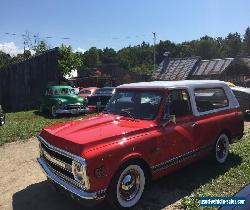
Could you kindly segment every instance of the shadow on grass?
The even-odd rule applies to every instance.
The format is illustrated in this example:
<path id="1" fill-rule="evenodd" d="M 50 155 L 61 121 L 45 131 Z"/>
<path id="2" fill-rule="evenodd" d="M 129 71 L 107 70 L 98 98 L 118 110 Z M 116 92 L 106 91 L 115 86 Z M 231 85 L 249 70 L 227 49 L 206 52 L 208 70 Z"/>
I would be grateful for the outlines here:
<path id="1" fill-rule="evenodd" d="M 139 205 L 132 209 L 135 210 L 150 209 L 159 210 L 172 204 L 186 196 L 196 189 L 228 171 L 229 169 L 241 164 L 242 160 L 240 156 L 234 154 L 230 154 L 225 165 L 217 165 L 208 159 L 204 159 L 190 165 L 182 169 L 151 183 L 146 190 L 144 196 Z M 90 208 L 88 207 L 84 207 L 68 197 L 58 193 L 55 193 L 49 186 L 51 185 L 46 181 L 31 185 L 13 195 L 13 210 L 41 210 L 45 209 L 50 210 L 60 210 L 73 209 L 77 210 L 92 209 L 100 210 L 111 209 L 105 204 Z"/>
<path id="2" fill-rule="evenodd" d="M 168 175 L 152 183 L 145 194 L 144 198 L 138 209 L 161 209 L 170 205 L 176 202 L 184 197 L 189 195 L 196 189 L 207 183 L 211 180 L 223 174 L 232 168 L 237 166 L 241 164 L 242 158 L 235 154 L 231 153 L 228 157 L 227 161 L 224 165 L 220 165 L 216 164 L 208 158 L 203 159 L 192 164 L 182 169 Z"/>

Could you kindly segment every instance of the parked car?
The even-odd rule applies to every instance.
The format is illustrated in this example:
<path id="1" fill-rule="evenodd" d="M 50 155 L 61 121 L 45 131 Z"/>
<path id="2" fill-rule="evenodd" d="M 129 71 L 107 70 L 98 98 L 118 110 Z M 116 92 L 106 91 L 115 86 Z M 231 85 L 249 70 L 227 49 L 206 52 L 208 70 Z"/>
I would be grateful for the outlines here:
<path id="1" fill-rule="evenodd" d="M 51 126 L 43 129 L 38 137 L 40 144 L 40 155 L 38 161 L 49 180 L 53 182 L 56 187 L 65 190 L 73 199 L 99 203 L 106 199 L 113 206 L 117 208 L 130 208 L 137 204 L 141 198 L 147 183 L 201 158 L 211 156 L 218 165 L 226 162 L 229 152 L 229 145 L 242 137 L 244 129 L 244 117 L 237 100 L 231 90 L 223 81 L 190 81 L 174 81 L 170 82 L 164 81 L 147 82 L 128 84 L 117 87 L 104 112 L 94 117 Z M 221 97 L 214 98 L 214 93 L 221 93 Z"/>
<path id="2" fill-rule="evenodd" d="M 88 103 L 89 112 L 97 112 L 101 111 L 105 108 L 107 104 L 114 92 L 115 88 L 113 87 L 102 87 L 104 88 L 100 88 L 91 96 L 87 97 Z"/>
<path id="3" fill-rule="evenodd" d="M 242 112 L 246 113 L 244 114 L 249 114 L 250 112 L 250 88 L 241 87 L 235 86 L 237 87 L 231 87 L 231 88 L 237 99 L 240 105 Z"/>
<path id="4" fill-rule="evenodd" d="M 51 86 L 47 88 L 46 92 L 41 104 L 40 108 L 40 112 L 49 111 L 53 117 L 55 117 L 59 114 L 63 114 L 67 113 L 72 114 L 86 113 L 88 111 L 87 104 L 87 100 L 76 95 L 75 94 L 75 90 L 70 86 Z"/>
<path id="5" fill-rule="evenodd" d="M 1 104 L 0 107 L 0 126 L 4 125 L 5 123 L 5 114 L 3 110 Z"/>
<path id="6" fill-rule="evenodd" d="M 226 82 L 226 84 L 230 87 L 235 87 L 236 85 L 234 83 L 230 82 Z"/>
<path id="7" fill-rule="evenodd" d="M 78 96 L 85 98 L 89 97 L 87 96 L 92 96 L 94 93 L 95 95 L 95 93 L 98 88 L 96 87 L 89 87 L 85 88 L 81 88 L 81 89 L 78 94 Z"/>

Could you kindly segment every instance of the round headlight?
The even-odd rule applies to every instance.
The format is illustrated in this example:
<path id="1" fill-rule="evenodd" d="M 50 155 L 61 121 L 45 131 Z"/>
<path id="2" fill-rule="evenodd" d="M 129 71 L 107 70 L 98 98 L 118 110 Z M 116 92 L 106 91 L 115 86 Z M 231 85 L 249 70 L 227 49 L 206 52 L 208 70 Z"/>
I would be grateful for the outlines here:
<path id="1" fill-rule="evenodd" d="M 74 176 L 74 179 L 82 184 L 83 186 L 86 190 L 90 189 L 90 184 L 89 179 L 87 175 L 86 168 L 86 164 L 78 162 L 79 161 L 73 160 L 72 163 L 72 172 Z"/>
<path id="2" fill-rule="evenodd" d="M 62 101 L 60 100 L 57 101 L 58 105 L 62 105 Z"/>
<path id="3" fill-rule="evenodd" d="M 84 181 L 84 176 L 85 170 L 84 166 L 80 163 L 76 161 L 73 160 L 72 165 L 72 172 L 74 176 L 75 180 L 83 183 Z"/>

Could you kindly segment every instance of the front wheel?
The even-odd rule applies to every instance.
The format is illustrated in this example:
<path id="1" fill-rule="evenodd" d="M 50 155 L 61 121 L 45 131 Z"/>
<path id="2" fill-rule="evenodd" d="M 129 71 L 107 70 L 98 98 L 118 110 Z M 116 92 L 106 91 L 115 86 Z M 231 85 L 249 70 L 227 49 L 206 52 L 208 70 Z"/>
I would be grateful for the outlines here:
<path id="1" fill-rule="evenodd" d="M 108 190 L 108 194 L 107 196 L 109 204 L 110 204 L 117 209 L 121 209 L 121 208 L 125 209 L 130 208 L 134 206 L 138 203 L 142 196 L 145 186 L 146 181 L 145 174 L 143 168 L 139 165 L 135 165 L 131 164 L 126 166 L 119 170 L 112 182 Z"/>
<path id="2" fill-rule="evenodd" d="M 51 116 L 53 117 L 57 117 L 58 114 L 56 112 L 57 108 L 54 104 L 51 108 Z"/>
<path id="3" fill-rule="evenodd" d="M 221 134 L 218 138 L 216 142 L 214 151 L 215 153 L 215 159 L 217 163 L 221 164 L 225 163 L 229 153 L 229 139 L 227 135 L 225 134 Z"/>

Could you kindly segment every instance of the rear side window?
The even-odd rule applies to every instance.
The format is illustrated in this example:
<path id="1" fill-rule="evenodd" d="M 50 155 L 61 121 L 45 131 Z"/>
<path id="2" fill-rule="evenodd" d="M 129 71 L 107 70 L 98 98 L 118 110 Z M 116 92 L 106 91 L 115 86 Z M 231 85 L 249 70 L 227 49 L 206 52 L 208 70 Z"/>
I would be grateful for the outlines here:
<path id="1" fill-rule="evenodd" d="M 195 89 L 194 91 L 197 108 L 199 112 L 204 112 L 212 110 L 214 110 L 226 107 L 229 105 L 229 102 L 224 90 L 221 88 L 203 88 L 201 89 Z"/>

